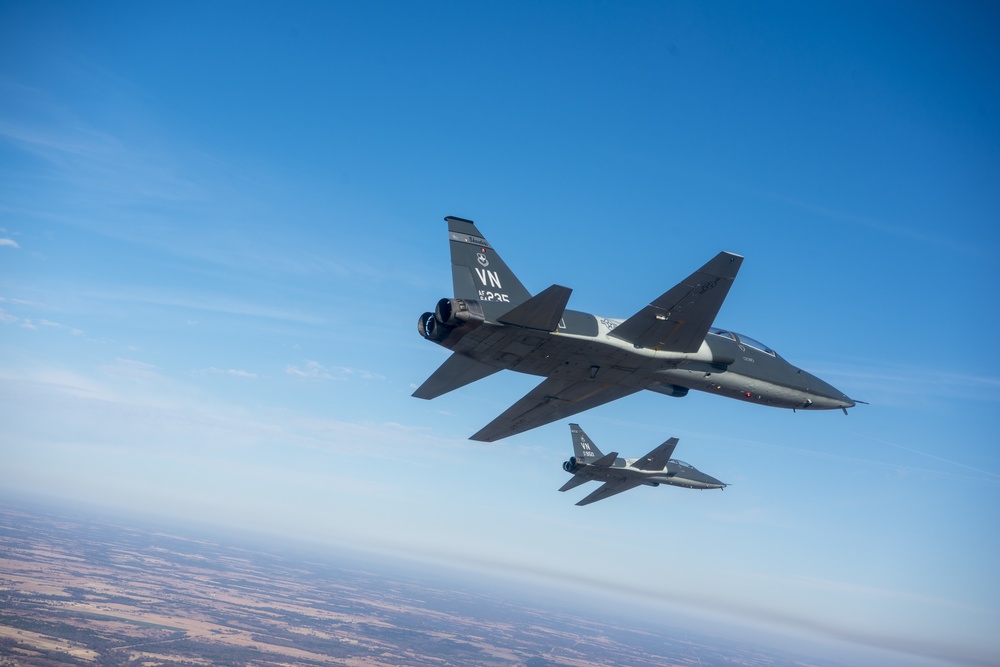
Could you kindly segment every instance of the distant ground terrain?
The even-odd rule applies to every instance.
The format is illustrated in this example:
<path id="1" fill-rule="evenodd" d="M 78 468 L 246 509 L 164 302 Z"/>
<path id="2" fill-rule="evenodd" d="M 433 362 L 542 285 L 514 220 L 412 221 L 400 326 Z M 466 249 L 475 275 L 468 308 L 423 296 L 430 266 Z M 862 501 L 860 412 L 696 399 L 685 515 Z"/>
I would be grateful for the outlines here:
<path id="1" fill-rule="evenodd" d="M 521 665 L 529 667 L 616 665 L 682 666 L 695 665 L 754 665 L 785 666 L 814 664 L 723 641 L 714 642 L 684 633 L 657 633 L 506 600 L 498 593 L 468 590 L 358 561 L 290 556 L 277 547 L 273 552 L 156 530 L 0 505 L 0 665 L 133 665 L 145 667 L 184 665 L 331 665 L 374 666 Z"/>

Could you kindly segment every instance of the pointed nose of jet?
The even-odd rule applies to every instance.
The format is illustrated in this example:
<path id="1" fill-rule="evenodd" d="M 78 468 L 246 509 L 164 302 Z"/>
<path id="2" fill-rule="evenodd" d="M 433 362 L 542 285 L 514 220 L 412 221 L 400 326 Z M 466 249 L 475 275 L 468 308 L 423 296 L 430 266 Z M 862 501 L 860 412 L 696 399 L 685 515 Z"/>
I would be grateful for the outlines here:
<path id="1" fill-rule="evenodd" d="M 847 409 L 855 406 L 856 402 L 844 393 L 823 380 L 804 371 L 799 372 L 806 384 L 806 391 L 810 397 L 809 402 L 804 407 L 811 409 Z"/>
<path id="2" fill-rule="evenodd" d="M 720 489 L 724 488 L 728 485 L 713 477 L 704 473 L 698 472 L 696 478 L 692 480 L 694 488 L 707 489 Z"/>

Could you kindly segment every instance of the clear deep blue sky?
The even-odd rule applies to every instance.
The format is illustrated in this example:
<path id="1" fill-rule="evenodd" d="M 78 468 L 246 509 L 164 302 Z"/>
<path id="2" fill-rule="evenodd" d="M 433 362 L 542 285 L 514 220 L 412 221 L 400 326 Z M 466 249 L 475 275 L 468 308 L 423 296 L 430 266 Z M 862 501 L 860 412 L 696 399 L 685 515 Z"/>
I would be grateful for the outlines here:
<path id="1" fill-rule="evenodd" d="M 989 664 L 1000 661 L 1000 495 L 998 319 L 1000 228 L 1000 21 L 993 5 L 794 3 L 5 3 L 0 10 L 0 489 L 69 499 L 574 581 L 619 585 L 631 594 L 948 659 Z M 416 334 L 416 317 L 452 291 L 444 215 L 471 217 L 532 292 L 556 283 L 574 287 L 571 308 L 626 318 L 722 249 L 747 257 L 716 325 L 749 334 L 868 405 L 842 413 L 790 413 L 693 393 L 685 399 L 639 394 L 576 417 L 601 448 L 638 456 L 673 434 L 682 438 L 676 456 L 733 485 L 722 493 L 646 487 L 582 509 L 573 505 L 587 489 L 558 494 L 571 441 L 563 421 L 488 446 L 466 440 L 537 382 L 506 372 L 427 403 L 409 395 L 448 355 Z"/>

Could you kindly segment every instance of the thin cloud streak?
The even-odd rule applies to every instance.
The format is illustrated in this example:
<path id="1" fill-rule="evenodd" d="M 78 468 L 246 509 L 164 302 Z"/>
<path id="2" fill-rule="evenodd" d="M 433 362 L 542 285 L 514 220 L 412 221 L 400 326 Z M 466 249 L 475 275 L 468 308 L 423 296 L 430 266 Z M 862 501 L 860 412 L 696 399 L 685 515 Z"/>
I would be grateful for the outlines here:
<path id="1" fill-rule="evenodd" d="M 236 369 L 221 369 L 214 367 L 210 367 L 201 371 L 197 371 L 196 374 L 205 375 L 223 375 L 246 379 L 255 379 L 259 376 L 255 373 L 248 371 Z"/>
<path id="2" fill-rule="evenodd" d="M 326 381 L 346 381 L 352 378 L 357 378 L 365 380 L 383 380 L 383 376 L 365 370 L 339 366 L 328 368 L 319 362 L 310 360 L 302 366 L 290 365 L 286 366 L 286 374 L 305 380 Z"/>
<path id="3" fill-rule="evenodd" d="M 127 303 L 160 306 L 184 310 L 208 312 L 312 325 L 323 325 L 328 323 L 328 319 L 321 316 L 277 308 L 271 308 L 247 301 L 243 301 L 219 295 L 172 294 L 150 290 L 144 291 L 130 291 L 122 290 L 117 292 L 97 291 L 84 292 L 81 296 L 99 301 L 114 303 Z"/>
<path id="4" fill-rule="evenodd" d="M 888 364 L 881 360 L 873 360 L 867 363 L 863 361 L 849 364 L 813 366 L 813 372 L 837 384 L 847 382 L 853 385 L 853 398 L 861 398 L 871 403 L 902 405 L 910 405 L 913 398 L 942 400 L 946 398 L 990 402 L 1000 402 L 1000 378 L 993 375 L 975 375 L 919 366 Z M 929 386 L 934 388 L 933 394 L 927 391 Z"/>
<path id="5" fill-rule="evenodd" d="M 900 637 L 878 636 L 823 622 L 803 615 L 793 616 L 760 606 L 737 604 L 705 594 L 695 596 L 630 584 L 625 581 L 580 574 L 567 569 L 558 570 L 508 561 L 469 557 L 456 558 L 454 554 L 425 549 L 418 554 L 408 550 L 414 560 L 428 559 L 434 563 L 457 565 L 487 573 L 500 572 L 517 579 L 538 580 L 598 591 L 623 599 L 637 599 L 671 607 L 678 611 L 693 608 L 710 615 L 720 615 L 737 624 L 761 624 L 776 629 L 801 631 L 854 644 L 893 651 L 917 657 L 933 657 L 946 660 L 956 660 L 985 667 L 992 664 L 989 657 L 971 652 L 962 647 L 930 642 L 918 642 Z"/>
<path id="6" fill-rule="evenodd" d="M 891 442 L 883 439 L 859 434 L 859 437 L 866 437 L 871 440 L 885 445 L 955 466 L 963 468 L 992 478 L 992 481 L 1000 482 L 1000 474 L 953 460 L 922 451 L 896 443 Z"/>
<path id="7" fill-rule="evenodd" d="M 953 252 L 978 257 L 986 257 L 993 253 L 992 248 L 971 245 L 958 242 L 955 235 L 937 235 L 919 231 L 915 228 L 890 223 L 870 217 L 850 213 L 772 193 L 761 193 L 768 198 L 824 217 L 834 222 L 856 226 L 863 226 L 884 234 L 898 237 L 940 250 L 947 249 Z"/>

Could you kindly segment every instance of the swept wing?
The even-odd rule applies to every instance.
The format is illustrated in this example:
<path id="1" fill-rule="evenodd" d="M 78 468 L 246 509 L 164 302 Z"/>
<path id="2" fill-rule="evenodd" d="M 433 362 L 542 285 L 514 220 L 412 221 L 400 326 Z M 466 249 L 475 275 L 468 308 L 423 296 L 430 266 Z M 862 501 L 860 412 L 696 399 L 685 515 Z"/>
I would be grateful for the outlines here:
<path id="1" fill-rule="evenodd" d="M 698 351 L 722 304 L 740 267 L 743 257 L 723 251 L 684 280 L 614 329 L 609 335 L 628 341 L 639 347 L 690 353 Z M 578 413 L 618 399 L 636 392 L 643 387 L 599 383 L 594 378 L 568 379 L 549 377 L 471 438 L 480 441 L 495 441 Z M 544 302 L 548 308 L 537 308 L 537 311 L 562 312 L 570 290 L 553 286 L 533 299 L 539 305 Z M 511 317 L 511 322 L 524 326 L 519 317 Z M 536 315 L 525 320 L 544 320 Z"/>
<path id="2" fill-rule="evenodd" d="M 607 482 L 577 503 L 576 505 L 581 506 L 596 502 L 631 489 L 641 485 L 643 482 L 636 480 L 624 478 Z"/>
<path id="3" fill-rule="evenodd" d="M 483 363 L 461 354 L 453 353 L 413 394 L 414 398 L 431 399 L 481 379 L 498 372 L 500 368 Z"/>
<path id="4" fill-rule="evenodd" d="M 677 437 L 672 437 L 644 456 L 636 460 L 631 466 L 641 470 L 652 471 L 662 471 L 672 455 L 679 441 Z"/>
<path id="5" fill-rule="evenodd" d="M 520 433 L 607 403 L 639 391 L 643 387 L 637 387 L 603 383 L 593 379 L 566 379 L 550 377 L 542 382 L 485 427 L 470 438 L 474 440 L 489 442 Z"/>
<path id="6" fill-rule="evenodd" d="M 579 475 L 574 475 L 571 479 L 564 484 L 558 491 L 564 492 L 591 481 L 590 478 Z"/>
<path id="7" fill-rule="evenodd" d="M 609 335 L 631 343 L 638 347 L 685 353 L 692 353 L 698 351 L 723 303 L 742 263 L 743 257 L 729 252 L 722 252 L 686 279 L 660 296 L 650 304 L 615 328 Z"/>

